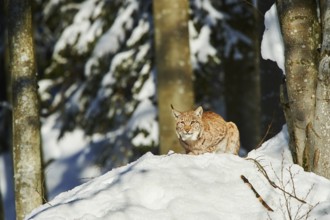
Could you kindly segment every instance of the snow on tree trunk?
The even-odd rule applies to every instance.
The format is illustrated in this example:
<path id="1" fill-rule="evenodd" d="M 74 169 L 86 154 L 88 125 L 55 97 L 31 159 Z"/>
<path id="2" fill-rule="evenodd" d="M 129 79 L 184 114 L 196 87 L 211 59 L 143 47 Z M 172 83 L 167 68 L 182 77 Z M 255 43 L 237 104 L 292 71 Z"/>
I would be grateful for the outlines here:
<path id="1" fill-rule="evenodd" d="M 181 153 L 183 150 L 180 145 L 175 134 L 175 128 L 174 121 L 171 114 L 170 107 L 171 103 L 176 109 L 183 110 L 188 110 L 193 107 L 194 98 L 192 78 L 193 76 L 190 58 L 188 27 L 188 15 L 189 5 L 187 0 L 157 0 L 153 2 L 155 30 L 155 53 L 157 73 L 158 102 L 159 112 L 160 140 L 160 153 L 166 154 L 170 149 Z"/>
<path id="2" fill-rule="evenodd" d="M 35 62 L 32 31 L 31 8 L 32 3 L 28 0 L 12 0 L 8 2 L 8 40 L 9 62 L 9 70 L 12 77 L 12 94 L 13 116 L 13 148 L 14 168 L 16 211 L 17 219 L 22 219 L 33 209 L 42 204 L 42 180 L 40 142 L 40 132 L 39 109 L 37 90 L 37 83 Z"/>
<path id="3" fill-rule="evenodd" d="M 319 41 L 319 25 L 317 17 L 316 5 L 315 1 L 303 0 L 294 0 L 290 1 L 282 0 L 277 0 L 277 9 L 281 26 L 281 29 L 285 47 L 285 63 L 287 99 L 288 109 L 286 112 L 288 126 L 291 130 L 290 145 L 295 162 L 302 166 L 306 169 L 310 169 L 311 157 L 309 152 L 313 151 L 313 145 L 306 143 L 307 133 L 310 134 L 308 127 L 310 127 L 315 113 L 315 92 L 316 86 L 318 54 L 317 49 Z"/>
<path id="4" fill-rule="evenodd" d="M 312 133 L 313 141 L 312 143 L 314 148 L 311 153 L 313 157 L 312 170 L 313 171 L 318 174 L 326 177 L 330 180 L 330 101 L 330 69 L 329 67 L 330 63 L 330 59 L 329 55 L 330 51 L 330 2 L 327 0 L 322 0 L 320 7 L 321 11 L 322 31 L 322 36 L 321 57 L 319 65 L 319 70 L 317 79 L 316 98 L 316 108 L 314 121 Z"/>

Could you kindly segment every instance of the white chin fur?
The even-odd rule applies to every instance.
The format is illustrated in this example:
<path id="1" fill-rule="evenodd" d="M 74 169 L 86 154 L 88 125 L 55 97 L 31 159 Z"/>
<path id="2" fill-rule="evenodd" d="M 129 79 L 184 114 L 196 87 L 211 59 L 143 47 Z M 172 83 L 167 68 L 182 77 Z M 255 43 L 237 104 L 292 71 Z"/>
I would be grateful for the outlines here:
<path id="1" fill-rule="evenodd" d="M 184 141 L 196 141 L 198 138 L 198 133 L 194 133 L 192 134 L 181 134 L 181 139 Z"/>

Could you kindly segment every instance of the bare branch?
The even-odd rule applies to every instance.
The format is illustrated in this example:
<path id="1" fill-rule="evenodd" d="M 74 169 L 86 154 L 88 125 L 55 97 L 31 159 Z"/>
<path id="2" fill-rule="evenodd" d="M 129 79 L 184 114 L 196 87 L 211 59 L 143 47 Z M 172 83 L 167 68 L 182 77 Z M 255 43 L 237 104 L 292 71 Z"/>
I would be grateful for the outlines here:
<path id="1" fill-rule="evenodd" d="M 254 162 L 258 169 L 267 180 L 271 186 L 281 191 L 283 195 L 282 200 L 280 197 L 280 203 L 282 207 L 286 208 L 281 210 L 284 219 L 297 220 L 305 219 L 307 220 L 311 212 L 319 203 L 312 205 L 306 202 L 307 197 L 308 197 L 314 188 L 315 184 L 310 187 L 307 193 L 303 198 L 299 198 L 296 193 L 297 191 L 296 184 L 294 180 L 299 172 L 292 172 L 293 164 L 291 164 L 288 168 L 284 168 L 284 157 L 282 153 L 281 170 L 280 177 L 275 170 L 271 164 L 271 168 L 274 173 L 274 175 L 278 184 L 271 180 L 264 167 L 257 159 L 251 158 L 245 158 Z M 292 202 L 291 200 L 292 198 L 300 202 L 297 209 L 293 212 Z M 284 182 L 284 170 L 288 172 L 290 177 L 288 181 Z M 304 205 L 308 205 L 308 210 L 304 213 L 303 210 Z M 287 187 L 290 184 L 292 188 L 292 192 L 288 192 Z"/>
<path id="2" fill-rule="evenodd" d="M 278 189 L 284 193 L 297 200 L 302 203 L 306 203 L 306 201 L 303 201 L 305 200 L 299 198 L 291 193 L 287 192 L 286 190 L 279 186 L 275 184 L 275 182 L 270 179 L 267 173 L 264 168 L 256 159 L 252 158 L 247 158 L 245 159 L 250 160 L 254 162 L 258 168 L 259 170 L 267 180 L 272 187 Z"/>

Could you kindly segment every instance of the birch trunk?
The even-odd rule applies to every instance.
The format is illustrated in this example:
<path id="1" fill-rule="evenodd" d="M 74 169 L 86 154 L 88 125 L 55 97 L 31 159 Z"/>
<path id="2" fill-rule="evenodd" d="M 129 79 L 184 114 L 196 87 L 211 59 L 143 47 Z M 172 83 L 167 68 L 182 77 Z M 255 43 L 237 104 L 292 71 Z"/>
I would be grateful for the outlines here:
<path id="1" fill-rule="evenodd" d="M 192 108 L 194 103 L 193 80 L 192 82 L 193 74 L 190 59 L 189 39 L 188 28 L 188 16 L 189 4 L 188 0 L 155 0 L 153 3 L 153 8 L 155 31 L 155 44 L 157 76 L 158 99 L 160 134 L 160 153 L 165 154 L 170 150 L 177 152 L 184 152 L 179 143 L 175 133 L 175 129 L 174 118 L 172 117 L 170 105 L 172 104 L 177 110 L 188 110 Z"/>
<path id="2" fill-rule="evenodd" d="M 22 219 L 35 208 L 42 204 L 42 181 L 40 139 L 39 103 L 38 102 L 36 70 L 32 31 L 31 1 L 27 0 L 10 0 L 8 3 L 8 37 L 9 69 L 12 79 L 12 95 L 13 117 L 13 151 L 15 190 L 16 220 Z"/>

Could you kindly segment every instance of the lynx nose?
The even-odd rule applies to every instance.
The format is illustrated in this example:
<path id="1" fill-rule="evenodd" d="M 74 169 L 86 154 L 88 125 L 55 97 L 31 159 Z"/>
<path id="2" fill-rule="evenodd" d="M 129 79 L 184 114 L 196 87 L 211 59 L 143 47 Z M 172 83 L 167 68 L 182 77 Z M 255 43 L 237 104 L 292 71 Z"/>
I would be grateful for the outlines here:
<path id="1" fill-rule="evenodd" d="M 189 126 L 185 126 L 184 129 L 184 130 L 187 134 L 188 132 L 189 134 L 190 128 Z"/>

